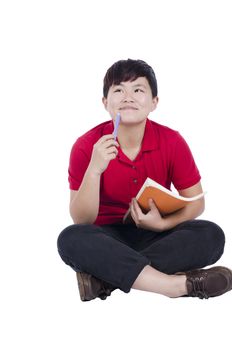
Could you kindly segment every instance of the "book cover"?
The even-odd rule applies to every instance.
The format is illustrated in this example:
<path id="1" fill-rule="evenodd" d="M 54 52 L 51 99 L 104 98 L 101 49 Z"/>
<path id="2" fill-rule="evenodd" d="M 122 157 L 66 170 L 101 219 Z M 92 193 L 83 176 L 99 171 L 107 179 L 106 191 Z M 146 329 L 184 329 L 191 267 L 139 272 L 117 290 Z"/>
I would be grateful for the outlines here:
<path id="1" fill-rule="evenodd" d="M 148 202 L 149 198 L 152 198 L 162 216 L 170 214 L 184 207 L 190 203 L 201 198 L 205 195 L 205 192 L 202 193 L 193 197 L 185 197 L 181 196 L 177 193 L 175 193 L 169 190 L 155 181 L 149 178 L 147 178 L 137 195 L 136 198 L 140 207 L 144 213 L 147 213 L 150 209 Z M 131 221 L 130 216 L 130 210 L 129 208 L 123 219 L 124 224 Z"/>

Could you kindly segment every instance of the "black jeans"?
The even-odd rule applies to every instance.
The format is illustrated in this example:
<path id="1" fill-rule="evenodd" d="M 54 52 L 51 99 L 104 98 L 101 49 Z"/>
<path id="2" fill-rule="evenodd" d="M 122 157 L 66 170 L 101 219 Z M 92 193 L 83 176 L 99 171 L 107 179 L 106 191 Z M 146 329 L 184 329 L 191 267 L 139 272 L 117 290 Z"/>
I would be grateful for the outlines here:
<path id="1" fill-rule="evenodd" d="M 62 231 L 58 238 L 58 250 L 62 260 L 76 271 L 82 271 L 90 274 L 120 289 L 125 292 L 129 292 L 134 282 L 139 274 L 146 265 L 150 265 L 160 271 L 169 274 L 173 274 L 180 271 L 185 271 L 203 267 L 214 263 L 220 258 L 224 251 L 225 237 L 221 228 L 214 223 L 203 220 L 190 220 L 182 223 L 170 230 L 159 233 L 152 231 L 138 228 L 134 225 L 105 225 L 101 226 L 91 225 L 80 225 L 76 224 L 69 226 Z"/>

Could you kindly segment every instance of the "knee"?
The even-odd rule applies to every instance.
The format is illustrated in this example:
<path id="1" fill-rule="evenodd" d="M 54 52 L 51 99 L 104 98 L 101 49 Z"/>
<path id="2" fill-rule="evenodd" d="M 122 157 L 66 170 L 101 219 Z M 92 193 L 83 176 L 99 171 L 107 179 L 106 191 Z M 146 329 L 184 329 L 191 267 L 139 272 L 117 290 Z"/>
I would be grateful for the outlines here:
<path id="1" fill-rule="evenodd" d="M 58 237 L 57 242 L 58 251 L 61 253 L 65 254 L 71 250 L 78 242 L 81 238 L 83 231 L 83 225 L 74 224 L 67 227 L 60 233 Z"/>
<path id="2" fill-rule="evenodd" d="M 57 245 L 58 249 L 59 252 L 63 252 L 70 243 L 70 242 L 73 238 L 74 233 L 75 235 L 76 229 L 75 225 L 71 225 L 67 227 L 59 234 L 57 241 Z"/>
<path id="3" fill-rule="evenodd" d="M 215 223 L 213 222 L 208 222 L 208 229 L 210 232 L 216 245 L 219 247 L 223 247 L 224 249 L 225 241 L 225 235 L 221 227 Z"/>
<path id="4" fill-rule="evenodd" d="M 217 261 L 222 255 L 224 251 L 225 241 L 225 235 L 221 227 L 215 223 L 213 222 L 207 221 L 207 228 L 208 240 L 210 240 L 213 252 L 214 260 Z"/>

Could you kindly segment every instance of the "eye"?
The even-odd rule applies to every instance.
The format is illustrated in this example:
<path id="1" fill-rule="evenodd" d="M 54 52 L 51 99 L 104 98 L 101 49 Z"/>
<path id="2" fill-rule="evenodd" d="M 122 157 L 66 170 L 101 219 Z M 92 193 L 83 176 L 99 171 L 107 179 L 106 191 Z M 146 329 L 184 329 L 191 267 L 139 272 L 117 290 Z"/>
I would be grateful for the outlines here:
<path id="1" fill-rule="evenodd" d="M 119 88 L 115 90 L 113 91 L 115 92 L 121 92 L 123 90 Z"/>
<path id="2" fill-rule="evenodd" d="M 142 89 L 138 88 L 134 90 L 136 91 L 134 92 L 141 91 L 139 92 L 144 92 Z"/>

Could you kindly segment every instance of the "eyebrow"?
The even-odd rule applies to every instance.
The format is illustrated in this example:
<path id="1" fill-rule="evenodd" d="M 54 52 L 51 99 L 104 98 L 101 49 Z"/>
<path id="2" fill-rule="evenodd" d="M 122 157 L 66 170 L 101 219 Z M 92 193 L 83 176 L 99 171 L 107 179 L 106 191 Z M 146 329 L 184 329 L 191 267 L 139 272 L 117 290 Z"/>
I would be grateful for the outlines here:
<path id="1" fill-rule="evenodd" d="M 137 85 L 133 85 L 133 87 L 142 87 L 146 89 L 146 86 L 143 84 L 135 84 Z M 125 85 L 121 83 L 119 84 L 118 85 L 118 86 L 123 86 Z M 116 85 L 116 86 L 117 86 L 117 85 Z"/>

